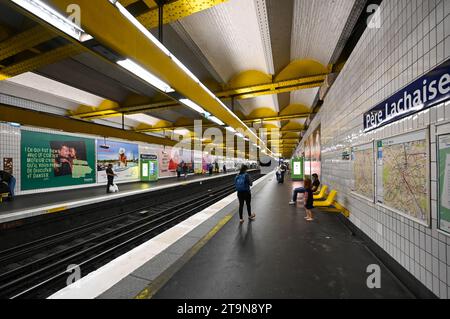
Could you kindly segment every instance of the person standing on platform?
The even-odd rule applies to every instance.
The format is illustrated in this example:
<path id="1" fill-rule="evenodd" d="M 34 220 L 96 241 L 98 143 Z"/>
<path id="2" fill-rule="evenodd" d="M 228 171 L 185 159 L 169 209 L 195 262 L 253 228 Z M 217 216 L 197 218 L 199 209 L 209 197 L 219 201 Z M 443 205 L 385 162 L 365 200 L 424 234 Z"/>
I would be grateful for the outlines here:
<path id="1" fill-rule="evenodd" d="M 184 163 L 182 168 L 183 174 L 185 179 L 187 179 L 188 173 L 188 167 L 186 163 Z"/>
<path id="2" fill-rule="evenodd" d="M 114 173 L 113 169 L 113 165 L 112 164 L 108 164 L 108 168 L 106 170 L 107 177 L 108 181 L 107 186 L 107 193 L 111 193 L 110 188 L 110 186 L 114 186 L 114 177 L 118 176 Z"/>
<path id="3" fill-rule="evenodd" d="M 309 222 L 313 221 L 312 209 L 314 208 L 314 201 L 312 187 L 312 183 L 310 179 L 306 179 L 304 183 L 305 192 L 304 201 L 304 206 L 306 211 L 306 215 L 308 215 L 304 218 Z"/>
<path id="4" fill-rule="evenodd" d="M 210 177 L 211 175 L 212 177 L 213 173 L 214 167 L 212 163 L 210 163 L 208 167 Z"/>
<path id="5" fill-rule="evenodd" d="M 14 191 L 16 183 L 16 181 L 15 177 L 11 174 L 7 172 L 2 170 L 1 172 L 0 170 L 0 182 L 6 183 L 8 185 L 9 189 L 9 200 L 13 200 L 15 194 Z"/>
<path id="6" fill-rule="evenodd" d="M 235 179 L 235 185 L 239 201 L 239 208 L 240 224 L 244 223 L 243 214 L 244 202 L 247 207 L 247 211 L 250 221 L 255 220 L 256 216 L 251 213 L 251 190 L 250 188 L 253 184 L 248 173 L 247 174 L 248 167 L 245 165 L 243 165 L 240 170 L 239 174 Z"/>
<path id="7" fill-rule="evenodd" d="M 223 166 L 223 173 L 226 174 L 227 172 L 227 168 L 225 164 Z"/>
<path id="8" fill-rule="evenodd" d="M 181 176 L 182 170 L 182 164 L 180 164 L 182 163 L 178 164 L 176 169 L 177 175 L 178 180 Z"/>

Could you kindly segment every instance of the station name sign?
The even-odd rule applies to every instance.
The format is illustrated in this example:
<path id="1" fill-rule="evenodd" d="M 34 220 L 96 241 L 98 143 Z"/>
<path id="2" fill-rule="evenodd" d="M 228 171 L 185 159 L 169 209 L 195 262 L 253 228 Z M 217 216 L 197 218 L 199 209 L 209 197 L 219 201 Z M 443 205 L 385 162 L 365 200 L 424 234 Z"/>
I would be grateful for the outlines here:
<path id="1" fill-rule="evenodd" d="M 450 59 L 444 63 L 417 80 L 402 90 L 401 90 L 366 113 L 364 115 L 364 132 L 368 132 L 394 122 L 443 102 L 450 98 Z"/>

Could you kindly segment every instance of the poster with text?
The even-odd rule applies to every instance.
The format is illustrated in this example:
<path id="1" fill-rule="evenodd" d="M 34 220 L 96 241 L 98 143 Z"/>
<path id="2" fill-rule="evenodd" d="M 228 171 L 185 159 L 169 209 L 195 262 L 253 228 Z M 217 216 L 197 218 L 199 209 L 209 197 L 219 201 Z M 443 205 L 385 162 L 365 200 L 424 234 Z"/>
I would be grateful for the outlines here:
<path id="1" fill-rule="evenodd" d="M 21 190 L 30 190 L 88 184 L 95 183 L 95 140 L 65 135 L 42 133 L 23 130 L 21 133 Z"/>
<path id="2" fill-rule="evenodd" d="M 112 164 L 114 173 L 116 174 L 115 181 L 131 181 L 139 179 L 139 147 L 137 144 L 133 144 L 121 142 L 97 140 L 97 165 L 98 183 L 106 183 L 107 179 L 106 171 L 108 164 Z"/>
<path id="3" fill-rule="evenodd" d="M 450 234 L 450 134 L 446 135 L 439 136 L 438 153 L 438 168 L 439 172 L 438 177 L 439 184 L 438 217 L 438 226 L 441 230 L 446 232 Z"/>

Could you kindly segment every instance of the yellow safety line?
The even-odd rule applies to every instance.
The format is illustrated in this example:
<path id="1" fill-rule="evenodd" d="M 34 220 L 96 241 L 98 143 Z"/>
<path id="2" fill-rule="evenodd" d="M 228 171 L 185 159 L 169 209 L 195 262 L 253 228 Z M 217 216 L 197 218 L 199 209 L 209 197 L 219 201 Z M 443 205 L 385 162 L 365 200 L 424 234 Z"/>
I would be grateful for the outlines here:
<path id="1" fill-rule="evenodd" d="M 151 299 L 175 274 L 177 272 L 194 256 L 196 255 L 201 248 L 205 246 L 208 241 L 222 228 L 231 220 L 233 216 L 232 214 L 228 214 L 207 234 L 202 238 L 190 249 L 176 262 L 167 269 L 133 299 Z"/>
<path id="2" fill-rule="evenodd" d="M 61 206 L 63 207 L 59 207 L 47 210 L 46 213 L 49 214 L 55 213 L 67 210 L 67 206 Z"/>

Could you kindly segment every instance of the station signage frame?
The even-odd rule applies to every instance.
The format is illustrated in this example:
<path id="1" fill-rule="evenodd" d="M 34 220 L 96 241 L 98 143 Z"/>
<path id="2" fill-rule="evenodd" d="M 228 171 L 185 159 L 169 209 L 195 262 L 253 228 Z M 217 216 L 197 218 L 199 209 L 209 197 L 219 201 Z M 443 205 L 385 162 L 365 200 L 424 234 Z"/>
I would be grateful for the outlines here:
<path id="1" fill-rule="evenodd" d="M 396 93 L 367 112 L 363 116 L 364 133 L 366 133 L 384 126 L 439 104 L 450 98 L 450 59 L 445 62 Z"/>

